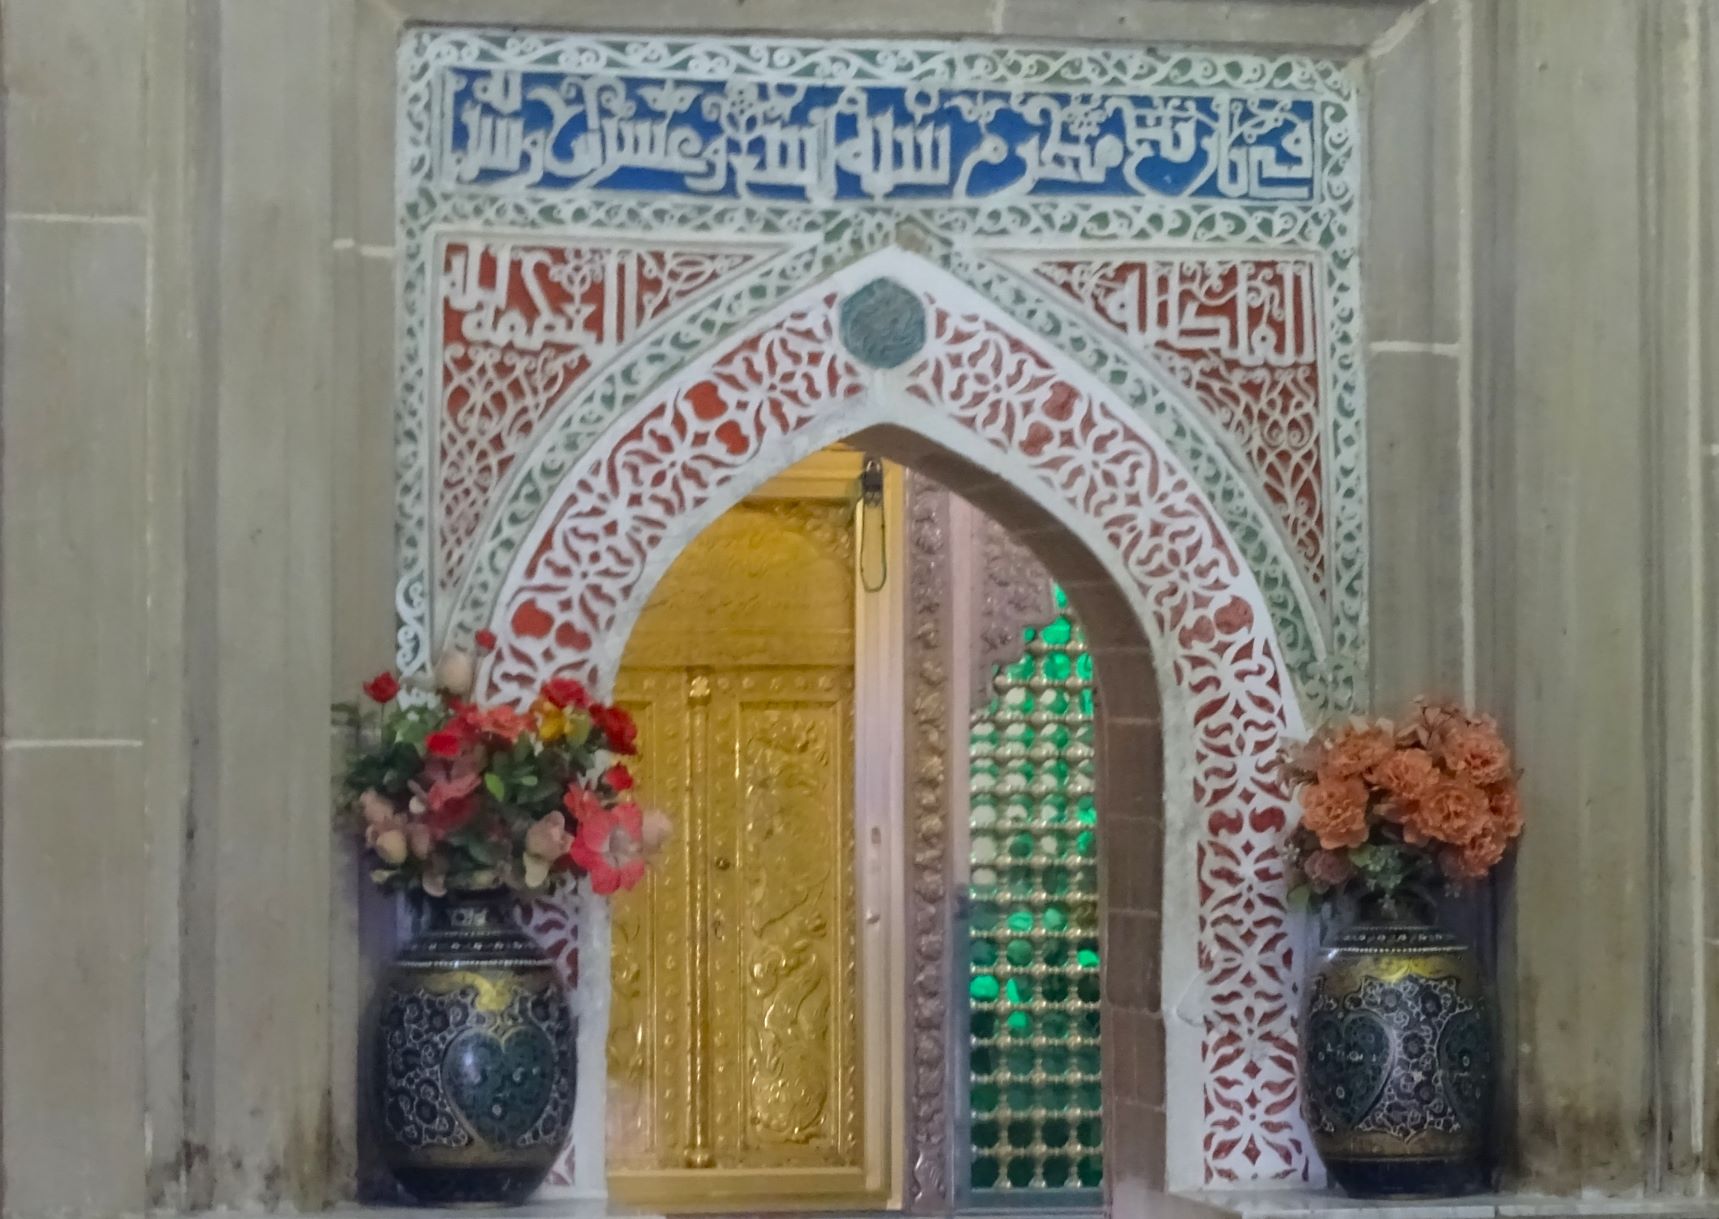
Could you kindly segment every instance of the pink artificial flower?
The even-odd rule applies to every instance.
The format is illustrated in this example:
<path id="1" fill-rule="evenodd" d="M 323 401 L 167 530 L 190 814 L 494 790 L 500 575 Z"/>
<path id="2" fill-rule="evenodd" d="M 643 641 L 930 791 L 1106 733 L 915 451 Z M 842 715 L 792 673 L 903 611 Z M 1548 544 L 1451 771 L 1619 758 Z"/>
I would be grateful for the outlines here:
<path id="1" fill-rule="evenodd" d="M 646 872 L 642 831 L 642 813 L 638 806 L 630 803 L 604 808 L 599 800 L 579 801 L 582 807 L 577 816 L 578 826 L 567 856 L 590 877 L 593 891 L 600 896 L 608 896 L 618 891 L 632 889 Z M 573 793 L 570 789 L 567 800 L 573 802 Z"/>
<path id="2" fill-rule="evenodd" d="M 546 880 L 553 865 L 567 854 L 573 843 L 573 835 L 567 832 L 565 814 L 553 810 L 535 822 L 527 831 L 525 838 L 524 879 L 527 887 L 536 888 Z"/>
<path id="3" fill-rule="evenodd" d="M 476 792 L 481 784 L 481 778 L 477 773 L 468 771 L 457 776 L 434 779 L 427 791 L 419 790 L 427 812 L 427 824 L 437 839 L 443 838 L 462 827 L 477 810 Z"/>

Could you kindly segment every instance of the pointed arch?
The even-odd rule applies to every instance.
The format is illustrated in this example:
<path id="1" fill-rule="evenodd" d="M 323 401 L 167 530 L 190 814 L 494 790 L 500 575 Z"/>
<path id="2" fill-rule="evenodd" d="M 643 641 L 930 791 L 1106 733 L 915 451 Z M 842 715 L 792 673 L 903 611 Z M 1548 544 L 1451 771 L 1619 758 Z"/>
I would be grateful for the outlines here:
<path id="1" fill-rule="evenodd" d="M 1290 811 L 1271 765 L 1281 738 L 1300 732 L 1303 718 L 1259 585 L 1202 488 L 1163 441 L 1092 378 L 949 275 L 899 249 L 867 257 L 775 310 L 621 416 L 566 474 L 528 532 L 488 618 L 501 643 L 480 676 L 488 697 L 524 701 L 554 672 L 574 672 L 604 691 L 612 681 L 633 619 L 681 547 L 746 492 L 808 452 L 861 431 L 882 437 L 914 465 L 1024 528 L 1029 543 L 1067 536 L 1080 544 L 1050 556 L 1078 602 L 1111 588 L 1152 654 L 1163 712 L 1165 861 L 1160 978 L 1166 1028 L 1168 1162 L 1173 1183 L 1304 1176 L 1309 1156 L 1296 1105 L 1292 940 L 1276 846 Z M 881 281 L 907 286 L 913 306 L 854 325 L 841 311 L 862 287 Z M 1100 688 L 1108 704 L 1128 697 L 1105 686 L 1100 652 Z M 585 1101 L 600 1104 L 600 1089 L 585 1088 Z"/>

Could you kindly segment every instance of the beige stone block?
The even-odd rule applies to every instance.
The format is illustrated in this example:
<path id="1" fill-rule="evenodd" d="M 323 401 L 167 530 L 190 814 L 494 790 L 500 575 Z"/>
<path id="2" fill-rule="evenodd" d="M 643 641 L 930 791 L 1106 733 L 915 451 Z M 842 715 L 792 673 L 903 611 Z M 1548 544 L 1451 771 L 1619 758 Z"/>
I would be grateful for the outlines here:
<path id="1" fill-rule="evenodd" d="M 396 113 L 397 54 L 401 17 L 385 0 L 359 0 L 355 5 L 354 42 L 350 52 L 354 77 L 350 97 L 355 108 L 349 125 L 341 123 L 341 136 L 352 147 L 341 154 L 340 172 L 357 176 L 344 187 L 354 193 L 356 241 L 369 246 L 390 246 L 394 243 L 395 225 L 394 129 Z"/>
<path id="2" fill-rule="evenodd" d="M 99 215 L 136 214 L 141 211 L 145 146 L 143 0 L 9 0 L 0 14 L 0 69 L 6 84 L 4 131 L 6 206 L 12 212 Z"/>
<path id="3" fill-rule="evenodd" d="M 337 693 L 357 697 L 357 683 L 393 663 L 395 550 L 394 525 L 395 302 L 392 258 L 347 250 L 339 258 L 336 306 L 342 323 L 335 329 L 336 404 L 333 412 L 334 590 L 336 596 L 334 677 Z"/>
<path id="4" fill-rule="evenodd" d="M 144 423 L 145 233 L 130 223 L 41 221 L 14 217 L 6 226 L 3 415 L 0 419 L 0 576 L 5 591 L 0 618 L 0 663 L 4 664 L 4 732 L 11 738 L 137 738 L 141 736 L 143 679 Z"/>
<path id="5" fill-rule="evenodd" d="M 0 1070 L 7 1215 L 97 1215 L 141 1212 L 145 1201 L 145 1125 L 141 1031 L 143 1023 L 143 805 L 140 789 L 141 748 L 132 746 L 9 748 L 0 759 L 0 799 L 4 808 L 0 919 Z"/>
<path id="6" fill-rule="evenodd" d="M 1379 0 L 1369 3 L 1196 0 L 1003 0 L 998 31 L 1006 35 L 1066 39 L 1092 39 L 1287 47 L 1355 52 L 1369 45 L 1413 7 L 1414 0 Z"/>
<path id="7" fill-rule="evenodd" d="M 1660 73 L 1639 60 L 1645 18 L 1659 7 L 1586 0 L 1520 0 L 1511 7 L 1497 107 L 1513 126 L 1507 349 L 1500 352 L 1503 398 L 1482 416 L 1497 459 L 1483 505 L 1509 550 L 1484 568 L 1477 604 L 1495 606 L 1504 628 L 1481 657 L 1481 673 L 1503 707 L 1516 747 L 1530 823 L 1517 859 L 1501 968 L 1512 1013 L 1518 1170 L 1530 1187 L 1548 1192 L 1639 1189 L 1654 1168 L 1645 1131 L 1653 1121 L 1651 892 L 1658 779 L 1650 767 L 1647 657 L 1651 522 L 1646 512 L 1655 473 L 1643 449 L 1658 403 L 1643 395 L 1659 374 L 1646 365 L 1652 342 L 1641 308 L 1655 261 L 1642 244 L 1652 229 L 1640 184 L 1654 178 L 1642 107 Z"/>
<path id="8" fill-rule="evenodd" d="M 880 0 L 867 4 L 807 3 L 803 0 L 573 0 L 490 0 L 484 7 L 482 21 L 493 24 L 520 24 L 598 32 L 697 31 L 701 32 L 760 31 L 815 35 L 854 34 L 897 36 L 916 34 L 979 35 L 994 32 L 995 0 L 949 0 L 933 5 L 914 0 Z M 474 21 L 470 0 L 396 0 L 395 6 L 410 19 L 425 21 Z"/>
<path id="9" fill-rule="evenodd" d="M 1374 352 L 1368 362 L 1372 658 L 1371 678 L 1374 706 L 1382 714 L 1394 714 L 1419 693 L 1460 698 L 1464 682 L 1462 603 L 1463 594 L 1462 399 L 1459 361 L 1453 356 L 1423 352 Z"/>
<path id="10" fill-rule="evenodd" d="M 1459 230 L 1462 208 L 1462 49 L 1464 0 L 1436 0 L 1420 9 L 1399 37 L 1384 40 L 1368 66 L 1366 231 L 1363 255 L 1368 333 L 1372 339 L 1451 343 L 1459 334 Z"/>
<path id="11" fill-rule="evenodd" d="M 197 733 L 185 888 L 191 910 L 186 939 L 187 1087 L 194 1098 L 185 1138 L 208 1152 L 189 1167 L 188 1205 L 320 1209 L 326 1199 L 330 1142 L 330 1025 L 335 1018 L 329 1008 L 332 884 L 329 702 L 333 699 L 333 335 L 336 322 L 332 219 L 331 0 L 227 0 L 218 19 L 220 198 L 206 238 L 223 252 L 214 276 L 221 313 L 206 358 L 212 381 L 189 517 L 200 535 L 189 577 L 192 635 L 204 649 L 193 656 L 193 725 Z"/>

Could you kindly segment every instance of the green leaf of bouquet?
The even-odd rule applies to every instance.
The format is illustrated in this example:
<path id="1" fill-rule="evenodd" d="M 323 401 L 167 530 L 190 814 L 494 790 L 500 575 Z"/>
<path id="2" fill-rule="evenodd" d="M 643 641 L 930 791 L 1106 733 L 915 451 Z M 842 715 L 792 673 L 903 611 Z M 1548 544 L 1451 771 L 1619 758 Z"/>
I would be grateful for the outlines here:
<path id="1" fill-rule="evenodd" d="M 1291 888 L 1286 895 L 1286 902 L 1290 910 L 1303 913 L 1308 912 L 1314 907 L 1314 894 L 1310 885 L 1300 884 Z"/>
<path id="2" fill-rule="evenodd" d="M 484 775 L 484 784 L 491 795 L 498 801 L 503 801 L 506 797 L 506 784 L 500 776 L 492 771 Z"/>

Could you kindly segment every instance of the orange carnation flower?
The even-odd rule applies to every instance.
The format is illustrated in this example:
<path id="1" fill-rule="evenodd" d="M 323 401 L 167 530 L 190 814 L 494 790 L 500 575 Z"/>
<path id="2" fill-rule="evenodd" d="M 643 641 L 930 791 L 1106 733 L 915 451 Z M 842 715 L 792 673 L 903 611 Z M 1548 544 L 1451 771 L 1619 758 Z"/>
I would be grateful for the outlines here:
<path id="1" fill-rule="evenodd" d="M 1513 840 L 1521 834 L 1524 821 L 1517 785 L 1513 782 L 1506 782 L 1488 790 L 1488 803 L 1495 825 L 1506 841 Z"/>
<path id="2" fill-rule="evenodd" d="M 1364 844 L 1368 835 L 1366 816 L 1368 792 L 1365 784 L 1358 778 L 1326 778 L 1305 787 L 1301 793 L 1303 812 L 1302 824 L 1318 837 L 1322 847 L 1327 851 Z"/>
<path id="3" fill-rule="evenodd" d="M 1342 730 L 1330 741 L 1320 765 L 1321 775 L 1342 778 L 1355 778 L 1386 761 L 1395 749 L 1395 730 L 1387 723 L 1353 725 Z"/>
<path id="4" fill-rule="evenodd" d="M 1442 760 L 1455 773 L 1465 775 L 1476 785 L 1485 786 L 1502 782 L 1511 775 L 1511 754 L 1490 720 L 1447 724 L 1438 734 L 1438 745 Z"/>
<path id="5" fill-rule="evenodd" d="M 1395 750 L 1389 757 L 1368 772 L 1368 780 L 1385 791 L 1396 801 L 1405 806 L 1417 804 L 1428 796 L 1441 778 L 1433 759 L 1425 750 L 1411 747 Z"/>
<path id="6" fill-rule="evenodd" d="M 1418 845 L 1432 840 L 1459 847 L 1469 843 L 1490 824 L 1490 810 L 1485 793 L 1464 778 L 1440 780 L 1419 803 L 1407 811 L 1404 821 L 1404 841 Z"/>
<path id="7" fill-rule="evenodd" d="M 1464 845 L 1448 849 L 1441 853 L 1439 862 L 1446 876 L 1455 881 L 1474 881 L 1484 878 L 1502 859 L 1508 846 L 1508 840 L 1495 822 L 1484 826 L 1474 838 Z"/>

